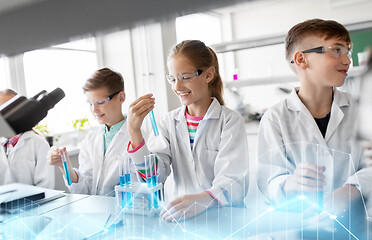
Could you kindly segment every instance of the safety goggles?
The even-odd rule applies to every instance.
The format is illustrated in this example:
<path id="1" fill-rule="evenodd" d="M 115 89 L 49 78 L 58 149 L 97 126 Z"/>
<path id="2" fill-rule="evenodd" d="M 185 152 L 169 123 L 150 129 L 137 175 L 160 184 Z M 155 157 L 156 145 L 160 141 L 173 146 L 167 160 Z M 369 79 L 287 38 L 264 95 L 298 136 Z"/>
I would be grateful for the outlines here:
<path id="1" fill-rule="evenodd" d="M 181 73 L 177 75 L 178 82 L 179 81 L 183 83 L 189 82 L 193 80 L 197 77 L 201 75 L 204 72 L 201 70 L 196 70 L 195 72 L 191 72 Z M 176 78 L 173 76 L 168 74 L 167 73 L 166 78 L 169 84 L 174 85 L 176 82 Z"/>
<path id="2" fill-rule="evenodd" d="M 351 59 L 352 50 L 345 46 L 336 44 L 337 45 L 326 46 L 322 46 L 305 50 L 299 52 L 306 53 L 310 53 L 314 52 L 315 53 L 319 53 L 323 54 L 324 53 L 329 55 L 335 58 L 340 58 L 346 54 L 349 59 Z M 294 60 L 292 60 L 291 63 L 294 63 Z"/>
<path id="3" fill-rule="evenodd" d="M 104 105 L 111 100 L 119 93 L 121 92 L 119 91 L 105 98 L 98 99 L 93 101 L 94 102 L 87 101 L 87 102 L 91 108 L 94 106 L 100 107 Z"/>

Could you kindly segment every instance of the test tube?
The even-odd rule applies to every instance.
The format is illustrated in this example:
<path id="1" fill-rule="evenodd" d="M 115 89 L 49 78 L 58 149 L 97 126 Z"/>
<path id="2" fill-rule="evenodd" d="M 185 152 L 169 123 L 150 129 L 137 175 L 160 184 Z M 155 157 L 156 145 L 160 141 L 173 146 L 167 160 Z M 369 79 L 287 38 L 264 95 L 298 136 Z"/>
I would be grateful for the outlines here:
<path id="1" fill-rule="evenodd" d="M 119 170 L 120 184 L 121 187 L 124 187 L 126 183 L 126 181 L 124 173 L 125 173 L 124 166 L 123 156 L 118 155 L 119 166 Z M 126 193 L 125 195 L 123 191 L 121 193 L 121 198 L 122 208 L 126 207 L 125 206 L 126 198 L 125 200 Z"/>
<path id="2" fill-rule="evenodd" d="M 69 186 L 72 184 L 71 179 L 69 172 L 67 163 L 65 153 L 63 150 L 62 153 L 61 158 L 65 174 L 67 182 Z"/>
<path id="3" fill-rule="evenodd" d="M 154 171 L 152 177 L 152 186 L 156 187 L 158 182 L 157 177 L 157 172 L 156 159 L 156 155 L 154 154 L 150 154 L 150 160 L 151 164 L 153 167 Z M 159 206 L 158 199 L 158 191 L 156 191 L 153 193 L 154 201 L 154 208 L 158 208 Z"/>
<path id="4" fill-rule="evenodd" d="M 127 156 L 125 159 L 125 183 L 127 187 L 130 187 L 131 185 L 130 168 L 130 158 Z M 127 202 L 128 206 L 132 206 L 132 199 L 131 192 L 127 191 L 129 192 L 126 192 Z"/>
<path id="5" fill-rule="evenodd" d="M 147 187 L 150 188 L 152 187 L 151 182 L 151 162 L 150 155 L 148 156 L 144 156 L 145 164 L 145 175 L 146 179 Z M 149 210 L 151 210 L 151 202 L 152 204 L 151 198 L 151 194 L 148 194 L 148 198 Z M 150 169 L 148 169 L 148 164 L 150 167 Z"/>
<path id="6" fill-rule="evenodd" d="M 152 109 L 149 114 L 150 114 L 150 118 L 152 126 L 154 133 L 155 136 L 158 136 L 159 135 L 157 125 L 155 119 L 154 113 Z"/>

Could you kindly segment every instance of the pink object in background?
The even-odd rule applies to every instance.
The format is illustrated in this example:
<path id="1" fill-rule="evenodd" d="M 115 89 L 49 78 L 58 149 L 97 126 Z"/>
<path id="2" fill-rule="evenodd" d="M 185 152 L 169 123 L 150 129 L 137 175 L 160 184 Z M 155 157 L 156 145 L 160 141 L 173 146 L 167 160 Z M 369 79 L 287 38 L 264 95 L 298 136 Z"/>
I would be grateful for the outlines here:
<path id="1" fill-rule="evenodd" d="M 236 74 L 234 74 L 233 77 L 234 80 L 238 80 L 238 75 Z"/>

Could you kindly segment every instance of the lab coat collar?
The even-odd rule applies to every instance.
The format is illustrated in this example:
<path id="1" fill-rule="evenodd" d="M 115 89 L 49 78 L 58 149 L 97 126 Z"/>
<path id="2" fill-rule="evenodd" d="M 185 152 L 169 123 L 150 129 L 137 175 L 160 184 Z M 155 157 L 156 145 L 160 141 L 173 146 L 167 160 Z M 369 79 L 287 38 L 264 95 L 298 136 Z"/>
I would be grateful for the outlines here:
<path id="1" fill-rule="evenodd" d="M 174 120 L 175 118 L 175 124 L 177 132 L 180 137 L 185 145 L 187 149 L 190 149 L 190 155 L 191 153 L 191 147 L 190 142 L 187 125 L 185 116 L 186 106 L 182 106 L 179 112 L 175 115 Z"/>
<path id="2" fill-rule="evenodd" d="M 220 116 L 221 110 L 221 106 L 217 99 L 213 97 L 211 98 L 212 102 L 207 111 L 207 112 L 203 118 L 203 120 L 212 119 L 218 119 Z M 179 112 L 175 117 L 175 120 L 180 121 L 181 121 L 181 119 L 185 118 L 185 116 L 186 106 L 182 106 Z"/>
<path id="3" fill-rule="evenodd" d="M 319 142 L 326 145 L 326 144 L 341 122 L 344 116 L 344 114 L 340 107 L 349 106 L 349 100 L 346 95 L 342 93 L 336 89 L 334 89 L 334 99 L 332 103 L 330 119 L 327 128 L 325 137 L 324 139 L 313 117 L 297 95 L 299 88 L 295 88 L 291 93 L 287 101 L 287 106 L 289 110 L 295 111 L 299 111 L 298 119 L 308 128 L 310 128 Z"/>
<path id="4" fill-rule="evenodd" d="M 325 138 L 326 142 L 328 142 L 328 141 L 339 125 L 344 117 L 344 113 L 341 109 L 341 107 L 346 107 L 350 105 L 349 100 L 346 95 L 342 93 L 335 89 L 334 92 L 334 99 L 332 104 L 331 113 L 330 119 L 328 124 L 326 133 Z"/>
<path id="5" fill-rule="evenodd" d="M 203 133 L 206 123 L 208 119 L 218 119 L 220 116 L 221 110 L 221 106 L 217 99 L 213 97 L 211 98 L 212 102 L 208 109 L 206 114 L 200 122 L 198 128 L 194 142 L 193 149 L 197 144 L 201 134 Z M 176 128 L 182 140 L 189 150 L 190 148 L 190 154 L 191 152 L 191 148 L 187 125 L 185 116 L 186 106 L 182 106 L 179 112 L 175 115 L 174 119 L 176 120 Z"/>
<path id="6" fill-rule="evenodd" d="M 25 143 L 26 140 L 31 138 L 33 134 L 37 134 L 35 133 L 31 130 L 32 131 L 28 131 L 22 134 L 19 139 L 13 150 L 14 151 L 15 151 L 22 147 Z"/>
<path id="7" fill-rule="evenodd" d="M 290 95 L 288 99 L 287 104 L 288 109 L 295 111 L 299 111 L 304 107 L 306 108 L 298 96 L 297 93 L 299 91 L 299 87 L 295 87 L 297 88 L 294 88 Z M 332 109 L 334 104 L 335 105 L 339 107 L 349 106 L 349 101 L 347 97 L 339 91 L 336 89 L 333 90 L 334 94 L 334 99 L 332 103 Z"/>
<path id="8" fill-rule="evenodd" d="M 207 113 L 206 114 L 203 119 L 203 120 L 212 119 L 219 119 L 220 117 L 221 111 L 221 107 L 222 107 L 216 98 L 212 97 L 212 102 L 208 109 Z"/>
<path id="9" fill-rule="evenodd" d="M 110 143 L 107 147 L 106 152 L 106 156 L 107 154 L 111 149 L 114 141 L 117 137 L 117 136 L 122 134 L 126 134 L 127 128 L 127 124 L 126 117 L 124 121 L 124 122 L 119 130 L 115 135 L 111 142 Z M 105 131 L 103 127 L 102 129 L 102 133 L 104 136 Z"/>

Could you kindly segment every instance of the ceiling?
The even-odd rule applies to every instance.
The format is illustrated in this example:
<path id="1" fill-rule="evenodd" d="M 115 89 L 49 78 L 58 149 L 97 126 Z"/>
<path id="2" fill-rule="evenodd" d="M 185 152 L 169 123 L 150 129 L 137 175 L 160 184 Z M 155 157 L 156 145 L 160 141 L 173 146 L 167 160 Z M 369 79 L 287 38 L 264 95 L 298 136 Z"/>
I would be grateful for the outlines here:
<path id="1" fill-rule="evenodd" d="M 1 0 L 0 3 L 0 15 L 5 14 L 5 13 L 20 9 L 25 7 L 29 7 L 31 5 L 37 4 L 43 1 L 48 1 L 46 0 Z"/>
<path id="2" fill-rule="evenodd" d="M 72 39 L 76 39 L 82 36 L 88 36 L 123 29 L 127 29 L 136 25 L 145 23 L 162 21 L 179 16 L 229 7 L 238 4 L 245 4 L 256 0 L 145 0 L 136 1 L 132 0 L 56 0 L 0 0 L 0 56 L 11 56 L 37 49 L 70 41 Z"/>

